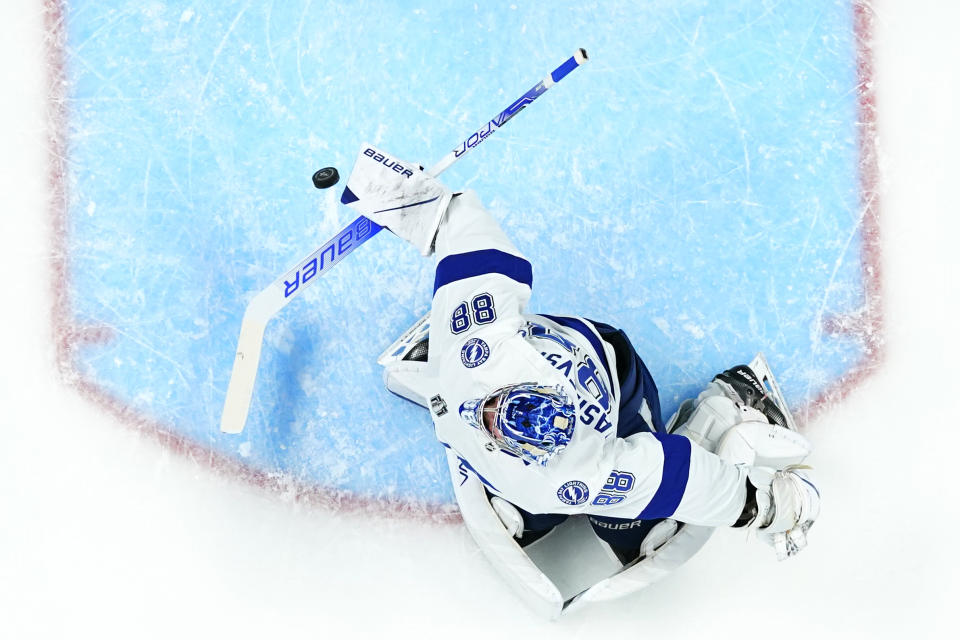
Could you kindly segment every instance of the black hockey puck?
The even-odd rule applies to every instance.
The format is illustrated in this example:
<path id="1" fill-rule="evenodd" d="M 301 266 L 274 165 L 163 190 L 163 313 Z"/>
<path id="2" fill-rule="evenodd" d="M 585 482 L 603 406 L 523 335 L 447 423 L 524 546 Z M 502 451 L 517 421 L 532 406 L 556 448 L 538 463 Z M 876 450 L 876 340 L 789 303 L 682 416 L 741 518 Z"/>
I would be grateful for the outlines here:
<path id="1" fill-rule="evenodd" d="M 326 167 L 315 172 L 312 177 L 314 186 L 318 189 L 325 189 L 333 186 L 337 184 L 339 180 L 339 174 L 336 168 L 332 167 Z"/>

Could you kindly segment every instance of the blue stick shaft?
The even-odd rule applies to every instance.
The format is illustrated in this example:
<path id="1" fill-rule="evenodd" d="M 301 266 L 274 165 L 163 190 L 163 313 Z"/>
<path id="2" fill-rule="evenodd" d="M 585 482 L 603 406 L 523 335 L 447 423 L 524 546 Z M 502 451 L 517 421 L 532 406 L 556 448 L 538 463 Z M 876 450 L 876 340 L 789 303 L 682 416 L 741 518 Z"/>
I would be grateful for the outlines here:
<path id="1" fill-rule="evenodd" d="M 377 234 L 383 228 L 361 215 L 348 225 L 322 247 L 303 260 L 273 285 L 283 291 L 284 305 L 355 249 Z M 458 159 L 500 128 L 557 82 L 565 77 L 588 59 L 586 51 L 582 48 L 492 119 L 482 128 L 474 133 L 427 171 L 431 176 L 438 176 Z"/>
<path id="2" fill-rule="evenodd" d="M 464 154 L 477 146 L 531 103 L 557 82 L 588 60 L 587 52 L 581 48 L 572 56 L 491 120 L 483 127 L 475 132 L 426 172 L 432 175 L 438 176 Z"/>

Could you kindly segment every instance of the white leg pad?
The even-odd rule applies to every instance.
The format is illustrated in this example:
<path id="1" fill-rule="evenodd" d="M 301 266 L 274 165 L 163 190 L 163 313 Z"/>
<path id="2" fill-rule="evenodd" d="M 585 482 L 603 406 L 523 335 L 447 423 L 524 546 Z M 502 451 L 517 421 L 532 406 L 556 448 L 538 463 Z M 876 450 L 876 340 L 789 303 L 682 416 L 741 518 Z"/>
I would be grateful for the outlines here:
<path id="1" fill-rule="evenodd" d="M 779 426 L 757 421 L 741 423 L 726 431 L 716 450 L 717 454 L 726 461 L 736 464 L 742 464 L 780 469 L 799 464 L 812 452 L 812 445 L 807 438 L 799 433 Z"/>
<path id="2" fill-rule="evenodd" d="M 650 531 L 644 539 L 641 545 L 640 554 L 645 557 L 651 556 L 678 532 L 679 526 L 678 521 L 668 518 L 656 524 Z"/>
<path id="3" fill-rule="evenodd" d="M 447 458 L 456 497 L 465 524 L 471 535 L 497 572 L 515 591 L 516 595 L 538 614 L 548 619 L 554 619 L 563 612 L 564 599 L 557 587 L 528 556 L 509 532 L 488 499 L 481 482 L 451 449 L 447 449 Z"/>
<path id="4" fill-rule="evenodd" d="M 430 409 L 428 391 L 429 383 L 427 362 L 411 361 L 397 361 L 384 366 L 383 380 L 386 387 L 389 391 L 425 408 Z"/>
<path id="5" fill-rule="evenodd" d="M 497 496 L 492 496 L 490 500 L 491 505 L 509 534 L 518 539 L 522 536 L 524 528 L 522 516 L 515 506 Z"/>
<path id="6" fill-rule="evenodd" d="M 554 619 L 563 612 L 590 602 L 618 598 L 647 587 L 668 575 L 692 557 L 709 540 L 714 528 L 685 525 L 677 531 L 675 522 L 669 520 L 652 539 L 645 558 L 623 568 L 604 541 L 598 539 L 583 515 L 573 515 L 544 537 L 525 548 L 519 546 L 514 536 L 518 524 L 514 518 L 520 514 L 512 506 L 496 497 L 489 499 L 479 478 L 452 450 L 447 449 L 447 458 L 456 497 L 465 524 L 475 541 L 496 570 L 526 604 L 545 618 Z"/>
<path id="7" fill-rule="evenodd" d="M 715 530 L 710 527 L 695 526 L 687 524 L 658 547 L 648 556 L 617 574 L 599 582 L 572 601 L 566 609 L 571 610 L 585 603 L 619 598 L 647 587 L 664 578 L 686 562 L 702 548 Z"/>
<path id="8" fill-rule="evenodd" d="M 746 406 L 740 406 L 728 397 L 721 386 L 712 381 L 696 400 L 696 407 L 686 422 L 674 432 L 682 435 L 711 452 L 716 452 L 720 442 L 727 431 L 736 425 L 748 421 L 767 421 L 761 412 Z"/>

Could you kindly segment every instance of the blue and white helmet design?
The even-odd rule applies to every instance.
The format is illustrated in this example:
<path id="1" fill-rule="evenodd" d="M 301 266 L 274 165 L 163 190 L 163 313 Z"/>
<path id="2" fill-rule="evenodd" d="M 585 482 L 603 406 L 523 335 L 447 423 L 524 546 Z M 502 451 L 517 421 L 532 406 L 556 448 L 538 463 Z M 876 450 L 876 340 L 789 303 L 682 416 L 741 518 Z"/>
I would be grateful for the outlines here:
<path id="1" fill-rule="evenodd" d="M 464 402 L 459 411 L 461 417 L 469 424 L 488 436 L 495 445 L 527 461 L 542 465 L 566 447 L 572 436 L 575 424 L 575 406 L 561 386 L 546 386 L 530 383 L 524 383 L 498 389 L 484 397 Z"/>

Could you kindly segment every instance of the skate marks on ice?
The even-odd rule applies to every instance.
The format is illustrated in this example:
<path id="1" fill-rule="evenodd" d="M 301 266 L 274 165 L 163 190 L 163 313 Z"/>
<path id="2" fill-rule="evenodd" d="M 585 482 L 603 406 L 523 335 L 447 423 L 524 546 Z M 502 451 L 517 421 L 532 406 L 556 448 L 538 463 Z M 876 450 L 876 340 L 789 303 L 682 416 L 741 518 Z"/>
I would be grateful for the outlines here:
<path id="1" fill-rule="evenodd" d="M 655 374 L 667 414 L 718 371 L 764 350 L 803 422 L 877 364 L 881 350 L 879 269 L 869 9 L 828 1 L 790 9 L 743 1 L 714 8 L 697 2 L 604 5 L 603 13 L 567 7 L 492 10 L 444 2 L 425 8 L 378 7 L 382 19 L 367 24 L 352 4 L 248 3 L 227 8 L 211 3 L 46 2 L 51 63 L 53 225 L 57 297 L 54 328 L 64 377 L 105 408 L 195 459 L 296 498 L 345 509 L 370 507 L 451 519 L 453 496 L 427 414 L 390 396 L 382 387 L 375 356 L 429 307 L 433 265 L 389 235 L 359 250 L 269 325 L 248 426 L 241 437 L 221 435 L 217 428 L 243 309 L 253 294 L 343 225 L 350 213 L 310 185 L 310 175 L 321 165 L 348 169 L 360 141 L 369 140 L 411 160 L 437 157 L 576 43 L 590 50 L 593 62 L 574 90 L 558 91 L 444 178 L 453 186 L 476 188 L 536 267 L 532 311 L 583 315 L 624 327 Z"/>

